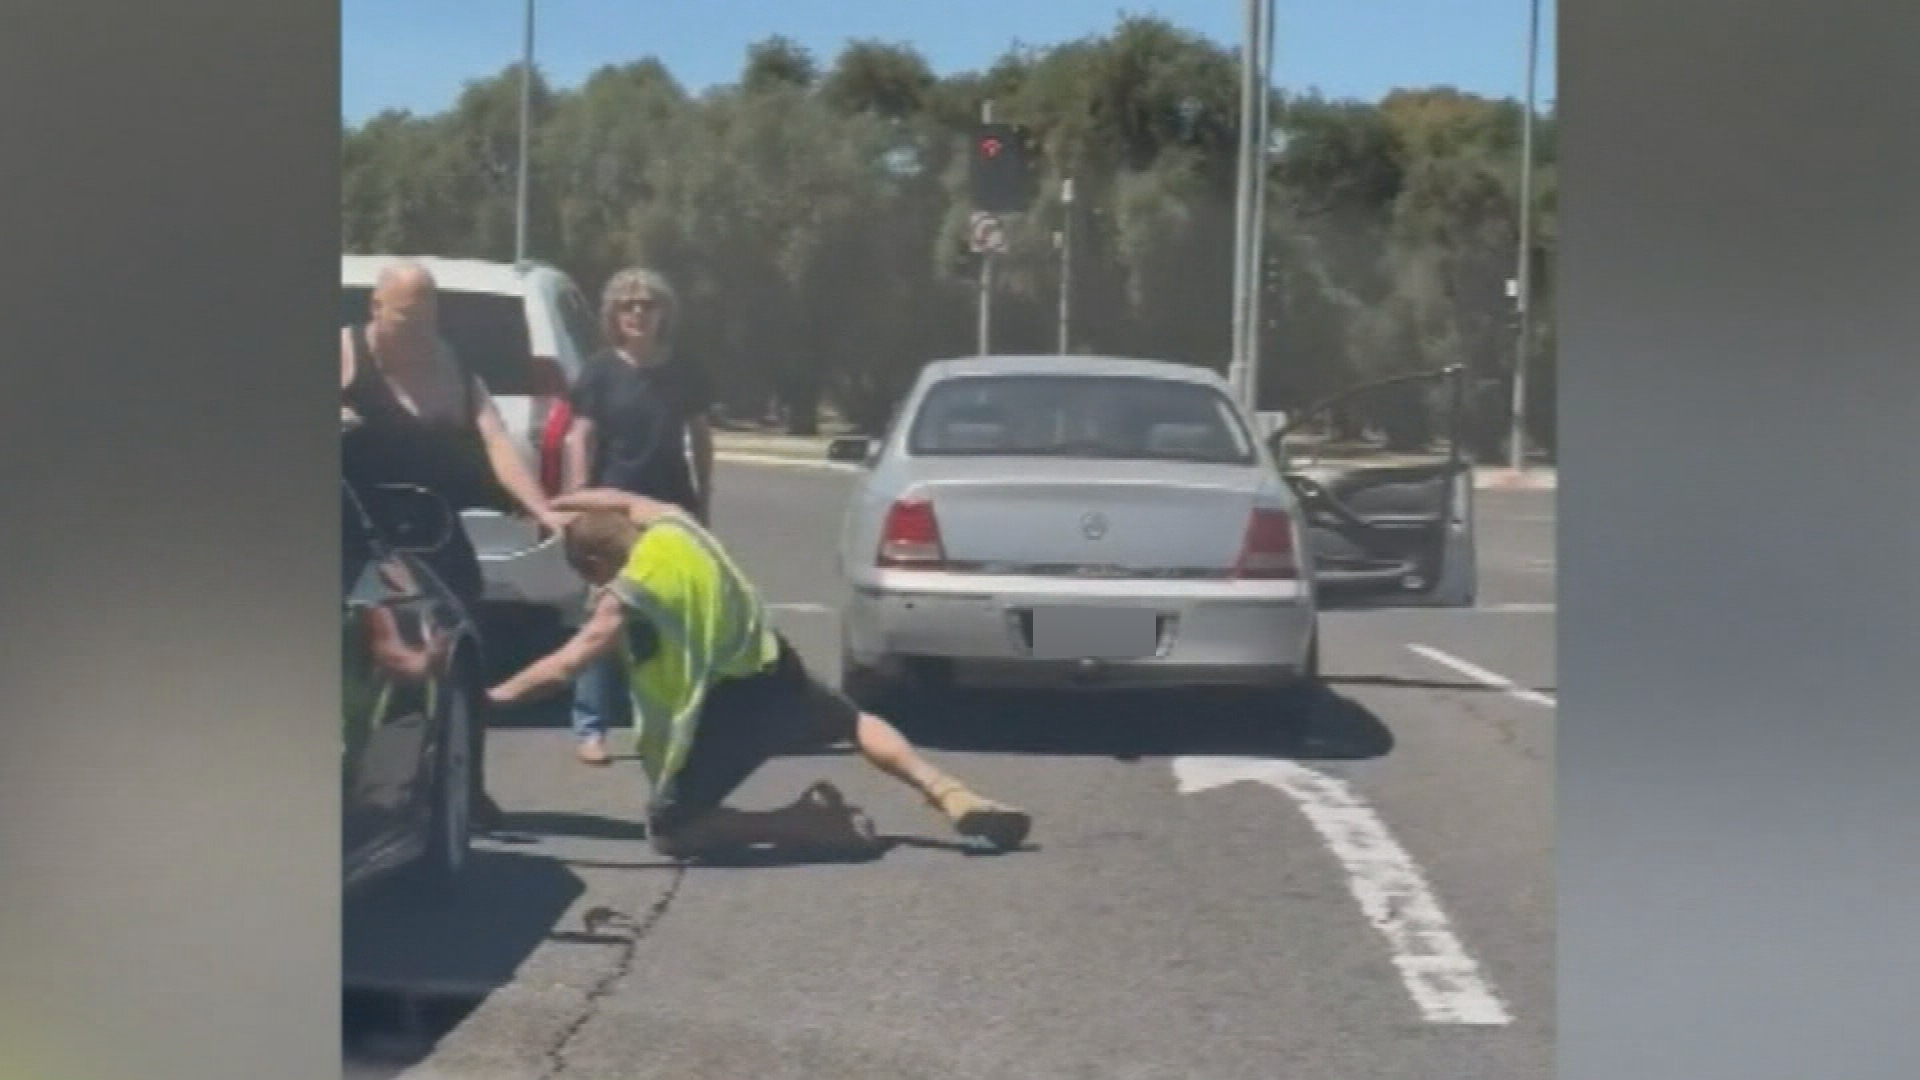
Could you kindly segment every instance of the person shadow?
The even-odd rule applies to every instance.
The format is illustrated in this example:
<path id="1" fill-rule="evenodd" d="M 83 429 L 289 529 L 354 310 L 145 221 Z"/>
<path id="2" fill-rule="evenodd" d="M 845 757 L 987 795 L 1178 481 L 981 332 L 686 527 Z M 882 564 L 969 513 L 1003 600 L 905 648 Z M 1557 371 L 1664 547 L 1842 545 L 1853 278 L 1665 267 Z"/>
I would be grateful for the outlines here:
<path id="1" fill-rule="evenodd" d="M 903 848 L 943 852 L 961 856 L 1004 855 L 1039 851 L 1039 846 L 1030 841 L 1015 849 L 999 850 L 976 842 L 877 832 L 868 814 L 830 783 L 821 780 L 786 805 L 757 811 L 723 807 L 724 838 L 702 845 L 698 851 L 621 864 L 618 869 L 641 869 L 682 863 L 696 868 L 751 869 L 871 863 Z M 645 824 L 582 814 L 528 814 L 509 814 L 497 840 L 507 843 L 533 843 L 543 836 L 570 836 L 601 839 L 645 840 L 648 835 Z M 614 868 L 611 864 L 568 861 L 577 867 Z"/>

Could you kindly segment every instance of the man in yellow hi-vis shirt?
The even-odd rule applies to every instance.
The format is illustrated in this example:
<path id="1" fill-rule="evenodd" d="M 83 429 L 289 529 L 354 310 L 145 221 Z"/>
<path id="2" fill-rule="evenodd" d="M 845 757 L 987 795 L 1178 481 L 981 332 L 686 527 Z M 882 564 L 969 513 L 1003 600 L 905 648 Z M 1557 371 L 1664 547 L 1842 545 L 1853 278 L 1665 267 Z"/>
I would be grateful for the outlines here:
<path id="1" fill-rule="evenodd" d="M 604 590 L 588 621 L 568 644 L 491 690 L 492 703 L 507 707 L 567 684 L 599 657 L 624 646 L 639 736 L 639 757 L 652 785 L 647 827 L 655 850 L 678 857 L 707 849 L 771 841 L 815 842 L 822 815 L 786 812 L 753 814 L 722 807 L 720 802 L 769 758 L 851 740 L 868 762 L 914 788 L 962 834 L 1001 848 L 1018 848 L 1031 828 L 1028 814 L 982 797 L 927 762 L 895 728 L 813 678 L 789 643 L 772 629 L 760 597 L 715 538 L 682 511 L 661 502 L 616 491 L 590 489 L 553 500 L 554 510 L 575 515 L 565 529 L 567 559 L 588 583 Z M 818 784 L 802 802 L 830 814 L 845 810 L 830 786 Z M 858 847 L 873 843 L 864 829 L 852 838 Z"/>

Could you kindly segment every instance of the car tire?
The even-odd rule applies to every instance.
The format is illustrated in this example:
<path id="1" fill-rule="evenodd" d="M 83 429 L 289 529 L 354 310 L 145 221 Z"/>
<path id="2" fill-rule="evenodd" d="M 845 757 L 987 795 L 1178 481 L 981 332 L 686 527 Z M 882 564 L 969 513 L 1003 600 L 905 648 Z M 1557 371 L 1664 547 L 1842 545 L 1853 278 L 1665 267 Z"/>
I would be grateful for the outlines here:
<path id="1" fill-rule="evenodd" d="M 446 898 L 455 891 L 470 862 L 473 833 L 472 798 L 475 776 L 477 740 L 485 735 L 478 724 L 475 669 L 470 659 L 462 658 L 454 678 L 448 680 L 446 697 L 441 708 L 441 726 L 435 754 L 431 794 L 432 804 L 425 851 L 417 866 L 417 882 L 436 898 Z"/>
<path id="2" fill-rule="evenodd" d="M 908 688 L 903 679 L 886 675 L 880 671 L 848 660 L 843 652 L 840 681 L 842 693 L 864 711 L 885 716 L 897 711 L 905 704 L 908 697 Z"/>
<path id="3" fill-rule="evenodd" d="M 1298 675 L 1278 689 L 1275 695 L 1277 710 L 1288 722 L 1303 723 L 1310 720 L 1324 689 L 1321 668 L 1319 633 L 1316 625 Z"/>

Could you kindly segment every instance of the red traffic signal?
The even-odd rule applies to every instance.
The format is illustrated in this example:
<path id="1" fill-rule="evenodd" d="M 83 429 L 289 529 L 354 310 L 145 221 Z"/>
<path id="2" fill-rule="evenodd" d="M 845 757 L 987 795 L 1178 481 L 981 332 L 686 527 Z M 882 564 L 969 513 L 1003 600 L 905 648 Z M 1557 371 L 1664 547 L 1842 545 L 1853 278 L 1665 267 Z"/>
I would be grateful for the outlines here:
<path id="1" fill-rule="evenodd" d="M 970 181 L 973 210 L 995 213 L 1017 213 L 1023 210 L 1031 198 L 1032 181 L 1029 143 L 1025 132 L 1015 125 L 1000 123 L 985 123 L 973 132 L 973 153 L 971 158 Z"/>

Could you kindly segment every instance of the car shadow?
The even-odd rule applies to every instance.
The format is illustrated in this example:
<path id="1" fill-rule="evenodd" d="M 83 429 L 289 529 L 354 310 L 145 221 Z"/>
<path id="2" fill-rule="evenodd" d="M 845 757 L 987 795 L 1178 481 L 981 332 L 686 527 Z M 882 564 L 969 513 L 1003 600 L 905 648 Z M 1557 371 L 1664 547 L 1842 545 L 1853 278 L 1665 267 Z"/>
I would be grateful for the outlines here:
<path id="1" fill-rule="evenodd" d="M 346 899 L 342 912 L 343 1054 L 359 1070 L 404 1068 L 426 1058 L 442 1036 L 459 1024 L 492 993 L 509 983 L 530 954 L 552 936 L 562 917 L 584 892 L 584 884 L 568 866 L 550 857 L 475 849 L 464 880 L 451 897 L 438 901 L 400 882 L 382 883 Z"/>
<path id="2" fill-rule="evenodd" d="M 1243 695 L 1185 690 L 1130 693 L 1062 694 L 954 692 L 901 709 L 890 717 L 916 744 L 930 749 L 957 752 L 1105 757 L 1125 762 L 1184 755 L 1208 755 L 1327 761 L 1372 759 L 1387 755 L 1394 748 L 1394 736 L 1382 720 L 1366 706 L 1328 687 L 1312 693 L 1298 708 L 1289 709 Z"/>

